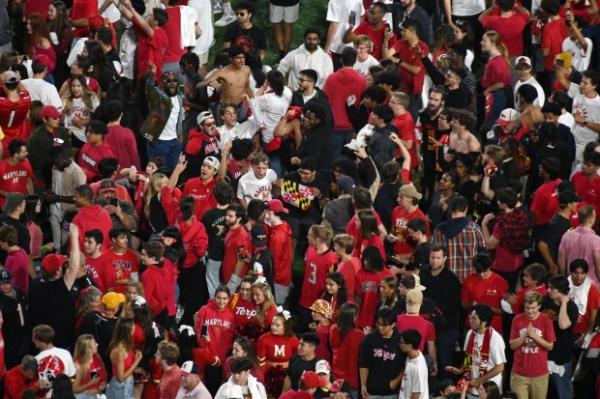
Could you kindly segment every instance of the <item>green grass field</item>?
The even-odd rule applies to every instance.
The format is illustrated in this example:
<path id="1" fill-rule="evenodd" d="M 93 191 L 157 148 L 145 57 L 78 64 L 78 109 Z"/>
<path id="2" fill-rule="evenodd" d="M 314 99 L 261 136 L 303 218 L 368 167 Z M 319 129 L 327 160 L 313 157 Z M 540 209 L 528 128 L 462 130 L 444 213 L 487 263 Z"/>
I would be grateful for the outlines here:
<path id="1" fill-rule="evenodd" d="M 299 19 L 294 26 L 293 34 L 292 49 L 297 48 L 303 41 L 303 33 L 306 28 L 311 27 L 318 27 L 321 31 L 324 38 L 326 36 L 327 24 L 325 20 L 327 5 L 327 1 L 323 0 L 301 0 L 299 15 Z M 267 35 L 267 40 L 268 46 L 267 55 L 264 61 L 264 65 L 272 65 L 276 63 L 277 59 L 277 51 L 272 34 L 272 25 L 269 20 L 269 2 L 265 0 L 247 0 L 255 6 L 256 10 L 256 14 L 254 17 L 254 24 L 263 28 Z M 215 37 L 216 43 L 210 54 L 209 65 L 211 65 L 217 52 L 217 50 L 221 48 L 226 27 L 219 28 L 215 27 Z M 220 19 L 221 14 L 215 16 L 215 20 Z M 233 1 L 234 6 L 237 1 Z"/>

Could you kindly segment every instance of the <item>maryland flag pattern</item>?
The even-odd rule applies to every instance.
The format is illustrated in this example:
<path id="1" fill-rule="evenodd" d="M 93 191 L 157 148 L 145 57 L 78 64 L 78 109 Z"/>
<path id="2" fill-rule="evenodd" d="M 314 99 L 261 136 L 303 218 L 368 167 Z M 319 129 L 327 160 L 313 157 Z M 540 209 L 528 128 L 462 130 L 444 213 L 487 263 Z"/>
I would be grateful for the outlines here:
<path id="1" fill-rule="evenodd" d="M 296 207 L 304 211 L 310 207 L 315 196 L 310 187 L 306 186 L 290 180 L 284 180 L 282 185 L 281 192 L 281 197 L 282 201 L 288 204 Z"/>

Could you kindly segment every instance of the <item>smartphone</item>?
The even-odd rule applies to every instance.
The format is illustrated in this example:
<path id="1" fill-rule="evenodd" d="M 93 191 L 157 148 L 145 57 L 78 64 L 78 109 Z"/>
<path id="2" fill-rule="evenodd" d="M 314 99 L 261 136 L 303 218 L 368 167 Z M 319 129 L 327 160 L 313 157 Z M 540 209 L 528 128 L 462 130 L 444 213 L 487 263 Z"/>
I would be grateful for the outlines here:
<path id="1" fill-rule="evenodd" d="M 208 326 L 206 325 L 202 325 L 201 330 L 201 336 L 204 337 L 208 337 Z"/>
<path id="2" fill-rule="evenodd" d="M 92 379 L 96 378 L 98 374 L 97 371 L 90 371 L 90 379 Z"/>
<path id="3" fill-rule="evenodd" d="M 116 198 L 112 198 L 109 200 L 109 204 L 116 207 L 117 205 L 118 207 L 118 198 L 114 197 Z"/>
<path id="4" fill-rule="evenodd" d="M 356 13 L 355 11 L 351 11 L 349 15 L 348 23 L 351 25 L 356 26 Z"/>

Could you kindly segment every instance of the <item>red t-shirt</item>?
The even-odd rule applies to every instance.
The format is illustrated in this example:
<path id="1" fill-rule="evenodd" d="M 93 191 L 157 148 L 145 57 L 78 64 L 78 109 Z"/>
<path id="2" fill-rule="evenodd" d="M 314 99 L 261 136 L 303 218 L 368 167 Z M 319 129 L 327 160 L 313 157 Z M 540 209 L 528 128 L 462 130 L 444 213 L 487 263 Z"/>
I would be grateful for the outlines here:
<path id="1" fill-rule="evenodd" d="M 0 97 L 0 127 L 4 133 L 5 137 L 2 139 L 3 153 L 8 154 L 8 146 L 13 139 L 18 138 L 24 139 L 23 134 L 22 126 L 27 116 L 32 100 L 28 92 L 24 90 L 20 92 L 18 100 L 15 103 L 6 97 Z"/>
<path id="2" fill-rule="evenodd" d="M 131 166 L 136 166 L 137 170 L 141 170 L 139 156 L 137 148 L 137 145 L 134 133 L 129 129 L 120 125 L 117 125 L 108 127 L 108 133 L 105 138 L 105 143 L 110 146 L 116 158 L 119 162 L 119 169 L 127 168 Z"/>
<path id="3" fill-rule="evenodd" d="M 591 180 L 581 172 L 577 172 L 572 176 L 571 180 L 575 188 L 576 193 L 579 197 L 581 199 L 580 206 L 589 205 L 595 207 L 597 214 L 600 209 L 600 176 L 594 176 Z"/>
<path id="4" fill-rule="evenodd" d="M 509 56 L 513 57 L 524 54 L 523 37 L 523 31 L 528 24 L 530 19 L 527 15 L 514 11 L 510 17 L 504 18 L 500 16 L 500 10 L 498 7 L 494 7 L 493 11 L 488 15 L 480 20 L 481 24 L 486 30 L 493 30 L 497 32 L 508 49 Z"/>
<path id="5" fill-rule="evenodd" d="M 355 291 L 355 287 L 356 275 L 361 269 L 361 264 L 359 258 L 353 257 L 350 261 L 346 262 L 342 262 L 338 264 L 337 271 L 343 275 L 346 285 L 347 294 L 350 293 L 349 298 L 347 298 L 348 302 L 354 302 L 353 298 L 353 294 Z"/>
<path id="6" fill-rule="evenodd" d="M 547 49 L 549 50 L 549 54 L 544 57 L 544 66 L 547 71 L 554 71 L 554 64 L 555 56 L 562 51 L 562 44 L 564 40 L 568 35 L 565 19 L 559 16 L 559 18 L 548 23 L 543 26 L 541 34 L 541 43 L 540 43 L 542 50 Z"/>
<path id="7" fill-rule="evenodd" d="M 166 51 L 169 46 L 169 38 L 164 28 L 160 27 L 155 29 L 152 37 L 146 36 L 136 23 L 134 18 L 134 27 L 138 33 L 137 60 L 138 69 L 137 76 L 139 78 L 148 71 L 148 65 L 152 63 L 156 66 L 155 80 L 160 80 L 162 73 L 162 68 Z"/>
<path id="8" fill-rule="evenodd" d="M 385 250 L 383 242 L 381 238 L 378 234 L 373 234 L 368 238 L 360 238 L 358 242 L 356 242 L 354 253 L 354 256 L 360 259 L 365 248 L 369 246 L 375 246 L 379 251 L 383 259 L 387 259 L 386 258 Z"/>
<path id="9" fill-rule="evenodd" d="M 71 11 L 71 15 L 70 20 L 73 21 L 80 19 L 88 19 L 93 17 L 98 14 L 98 0 L 73 0 Z M 75 28 L 73 31 L 73 35 L 76 37 L 84 37 L 88 33 L 88 28 Z M 43 15 L 47 15 L 47 8 L 46 11 Z"/>
<path id="10" fill-rule="evenodd" d="M 392 276 L 392 273 L 387 269 L 385 269 L 376 273 L 368 272 L 363 269 L 361 269 L 356 275 L 354 294 L 362 299 L 358 317 L 356 323 L 357 326 L 362 328 L 367 327 L 373 328 L 374 318 L 378 301 L 379 301 L 379 284 L 385 277 Z"/>
<path id="11" fill-rule="evenodd" d="M 109 259 L 103 253 L 97 258 L 92 258 L 88 256 L 85 257 L 84 268 L 86 272 L 94 284 L 101 292 L 106 293 L 114 284 L 115 278 L 115 272 Z"/>
<path id="12" fill-rule="evenodd" d="M 379 61 L 382 57 L 382 51 L 383 41 L 385 33 L 385 26 L 377 30 L 370 24 L 367 22 L 363 22 L 356 27 L 353 32 L 354 35 L 365 35 L 371 39 L 373 45 L 372 46 L 371 54 Z M 395 45 L 396 41 L 395 34 L 388 40 L 388 47 L 391 48 Z"/>
<path id="13" fill-rule="evenodd" d="M 222 281 L 227 284 L 233 273 L 238 260 L 238 256 L 252 253 L 252 245 L 249 233 L 245 230 L 244 226 L 241 225 L 227 232 L 224 241 L 224 255 L 221 268 Z M 244 277 L 246 274 L 249 266 L 247 262 L 239 277 Z"/>
<path id="14" fill-rule="evenodd" d="M 177 5 L 172 7 L 167 7 L 166 11 L 168 15 L 168 20 L 163 28 L 165 31 L 169 40 L 169 45 L 166 49 L 164 56 L 164 62 L 167 63 L 178 62 L 185 53 L 185 49 L 182 48 L 181 43 L 181 10 Z"/>
<path id="15" fill-rule="evenodd" d="M 200 177 L 196 177 L 188 180 L 185 184 L 183 190 L 182 197 L 190 195 L 195 199 L 195 208 L 194 212 L 197 220 L 202 220 L 202 216 L 206 210 L 216 207 L 217 204 L 216 199 L 213 194 L 213 191 L 216 185 L 217 181 L 215 178 L 211 179 L 208 183 L 203 183 Z"/>
<path id="16" fill-rule="evenodd" d="M 539 346 L 534 340 L 528 337 L 522 346 L 518 348 L 514 351 L 514 361 L 512 371 L 520 376 L 529 377 L 538 377 L 548 373 L 548 367 L 547 363 L 548 357 L 548 351 Z M 510 340 L 526 335 L 528 326 L 531 323 L 537 334 L 547 341 L 552 342 L 556 342 L 554 327 L 549 317 L 541 312 L 536 320 L 529 320 L 523 312 L 514 317 L 511 328 Z"/>
<path id="17" fill-rule="evenodd" d="M 412 141 L 412 147 L 408 150 L 411 156 L 411 168 L 418 168 L 417 141 L 415 131 L 415 124 L 413 118 L 409 112 L 405 112 L 404 114 L 398 115 L 393 118 L 392 123 L 397 130 L 399 138 L 405 141 Z M 396 149 L 396 156 L 398 157 L 402 155 L 399 149 Z"/>
<path id="18" fill-rule="evenodd" d="M 309 246 L 305 255 L 305 267 L 304 278 L 299 302 L 303 307 L 308 308 L 320 297 L 325 287 L 326 276 L 335 270 L 335 266 L 337 263 L 337 258 L 334 252 L 328 249 L 325 253 L 319 254 L 314 246 Z"/>
<path id="19" fill-rule="evenodd" d="M 545 224 L 550 222 L 550 221 L 559 208 L 557 191 L 557 187 L 562 180 L 559 178 L 543 184 L 534 192 L 532 200 L 531 212 L 537 215 L 535 222 L 536 226 Z"/>
<path id="20" fill-rule="evenodd" d="M 26 196 L 28 195 L 27 186 L 27 181 L 31 178 L 33 181 L 34 174 L 30 162 L 26 159 L 12 166 L 7 159 L 5 159 L 0 162 L 0 190 L 7 192 L 7 193 L 16 192 L 20 193 Z M 0 196 L 0 209 L 4 204 L 6 197 Z"/>
<path id="21" fill-rule="evenodd" d="M 524 310 L 524 302 L 525 296 L 528 292 L 533 291 L 537 291 L 543 298 L 547 293 L 547 287 L 543 284 L 534 288 L 522 287 L 516 294 L 516 302 L 512 305 L 513 313 L 514 314 L 522 313 Z"/>
<path id="22" fill-rule="evenodd" d="M 124 293 L 125 289 L 125 285 L 116 283 L 116 280 L 130 280 L 132 273 L 137 273 L 139 268 L 139 261 L 135 253 L 128 248 L 124 254 L 118 254 L 111 249 L 109 249 L 104 254 L 108 261 L 114 271 L 114 275 L 109 272 L 105 273 L 105 284 L 107 285 L 107 289 L 112 288 L 116 291 Z M 113 275 L 115 280 L 109 280 Z"/>
<path id="23" fill-rule="evenodd" d="M 495 255 L 492 267 L 494 271 L 511 272 L 516 271 L 523 263 L 524 259 L 522 253 L 516 254 L 508 249 L 504 244 L 502 238 L 502 232 L 499 223 L 495 223 L 492 235 L 501 242 L 495 247 Z"/>
<path id="24" fill-rule="evenodd" d="M 234 313 L 234 321 L 235 329 L 237 330 L 243 327 L 251 322 L 255 318 L 257 313 L 255 304 L 252 299 L 244 300 L 238 292 L 231 298 L 230 305 Z"/>
<path id="25" fill-rule="evenodd" d="M 27 17 L 32 16 L 30 15 L 34 13 L 38 13 L 46 19 L 48 12 L 49 6 L 52 2 L 49 0 L 25 0 L 25 16 Z"/>
<path id="26" fill-rule="evenodd" d="M 465 279 L 461 291 L 461 302 L 471 305 L 474 303 L 488 305 L 494 308 L 500 308 L 500 304 L 501 300 L 508 290 L 508 284 L 504 278 L 497 274 L 492 272 L 491 276 L 486 279 L 481 279 L 478 274 L 474 273 Z M 501 333 L 503 331 L 502 322 L 502 315 L 494 314 L 492 321 L 492 327 L 497 331 Z"/>
<path id="27" fill-rule="evenodd" d="M 407 240 L 408 234 L 408 230 L 407 226 L 408 222 L 419 217 L 426 222 L 427 226 L 426 234 L 429 238 L 430 234 L 430 224 L 428 219 L 422 211 L 417 207 L 411 214 L 401 206 L 396 206 L 392 212 L 392 223 L 393 235 L 399 239 L 394 244 L 394 254 L 407 254 L 412 253 L 413 247 Z"/>
<path id="28" fill-rule="evenodd" d="M 418 349 L 422 352 L 427 341 L 435 341 L 436 335 L 434 327 L 432 323 L 428 321 L 421 315 L 416 315 L 402 314 L 397 316 L 396 323 L 396 327 L 400 333 L 401 332 L 411 329 L 417 330 L 420 334 L 422 338 Z"/>
<path id="29" fill-rule="evenodd" d="M 105 158 L 113 158 L 115 157 L 110 146 L 105 143 L 98 146 L 95 146 L 87 142 L 82 148 L 79 154 L 78 164 L 82 169 L 86 176 L 88 184 L 100 178 L 98 163 Z"/>
<path id="30" fill-rule="evenodd" d="M 483 77 L 481 81 L 481 85 L 483 88 L 487 88 L 497 83 L 504 83 L 505 87 L 509 87 L 512 86 L 512 78 L 510 70 L 505 60 L 502 55 L 498 55 L 494 57 L 489 59 L 485 66 Z"/>
<path id="31" fill-rule="evenodd" d="M 275 335 L 269 332 L 260 336 L 257 342 L 256 349 L 258 358 L 261 363 L 265 361 L 276 363 L 280 363 L 289 362 L 292 356 L 297 352 L 299 341 L 295 336 Z"/>
<path id="32" fill-rule="evenodd" d="M 417 74 L 413 74 L 399 65 L 398 68 L 403 91 L 409 94 L 414 95 L 420 94 L 423 90 L 424 80 L 426 74 L 424 65 L 422 64 L 420 52 L 416 50 L 416 46 L 412 48 L 406 40 L 398 40 L 393 47 L 398 58 L 405 62 L 414 66 L 419 67 L 419 71 Z M 419 41 L 418 45 L 421 49 L 421 53 L 425 55 L 428 54 L 429 50 L 428 46 L 424 42 Z"/>
<path id="33" fill-rule="evenodd" d="M 87 373 L 83 376 L 82 384 L 86 384 L 90 382 L 92 378 L 90 374 L 94 373 L 100 378 L 100 382 L 96 385 L 90 386 L 87 390 L 93 389 L 97 389 L 104 383 L 106 383 L 107 377 L 107 373 L 102 359 L 98 353 L 94 353 L 92 356 L 92 361 L 87 369 Z M 74 360 L 75 365 L 80 365 L 79 361 Z"/>
<path id="34" fill-rule="evenodd" d="M 360 239 L 360 230 L 357 225 L 357 218 L 356 214 L 354 214 L 348 223 L 345 230 L 345 233 L 351 235 L 355 240 L 357 243 Z M 370 209 L 374 212 L 378 227 L 382 225 L 382 223 L 378 213 L 374 209 Z"/>

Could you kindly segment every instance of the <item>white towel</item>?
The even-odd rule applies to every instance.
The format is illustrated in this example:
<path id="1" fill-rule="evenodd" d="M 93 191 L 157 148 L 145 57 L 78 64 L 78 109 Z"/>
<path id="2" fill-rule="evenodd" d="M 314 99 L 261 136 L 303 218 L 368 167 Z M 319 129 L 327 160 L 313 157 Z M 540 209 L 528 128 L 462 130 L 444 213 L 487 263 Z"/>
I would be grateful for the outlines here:
<path id="1" fill-rule="evenodd" d="M 195 11 L 191 7 L 187 6 L 180 6 L 181 24 L 180 23 L 181 31 L 181 44 L 183 48 L 195 46 L 196 42 L 196 38 L 195 27 L 198 22 Z"/>

